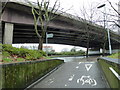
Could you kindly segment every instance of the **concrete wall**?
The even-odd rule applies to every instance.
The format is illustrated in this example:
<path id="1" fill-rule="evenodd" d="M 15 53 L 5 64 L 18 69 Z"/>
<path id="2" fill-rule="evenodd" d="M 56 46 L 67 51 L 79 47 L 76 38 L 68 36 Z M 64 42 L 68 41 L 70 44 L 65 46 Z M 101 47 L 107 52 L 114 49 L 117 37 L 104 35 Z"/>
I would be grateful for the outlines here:
<path id="1" fill-rule="evenodd" d="M 3 44 L 12 44 L 13 40 L 13 34 L 14 24 L 9 23 L 5 23 L 5 28 L 4 33 Z"/>

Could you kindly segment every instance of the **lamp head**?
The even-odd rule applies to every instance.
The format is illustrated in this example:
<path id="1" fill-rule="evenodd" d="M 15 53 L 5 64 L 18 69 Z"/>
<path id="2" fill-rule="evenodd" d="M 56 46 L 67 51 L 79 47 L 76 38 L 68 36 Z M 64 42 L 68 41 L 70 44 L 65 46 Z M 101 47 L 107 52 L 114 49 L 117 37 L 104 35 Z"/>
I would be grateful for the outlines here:
<path id="1" fill-rule="evenodd" d="M 107 4 L 103 4 L 99 6 L 96 8 L 101 8 L 105 6 Z"/>

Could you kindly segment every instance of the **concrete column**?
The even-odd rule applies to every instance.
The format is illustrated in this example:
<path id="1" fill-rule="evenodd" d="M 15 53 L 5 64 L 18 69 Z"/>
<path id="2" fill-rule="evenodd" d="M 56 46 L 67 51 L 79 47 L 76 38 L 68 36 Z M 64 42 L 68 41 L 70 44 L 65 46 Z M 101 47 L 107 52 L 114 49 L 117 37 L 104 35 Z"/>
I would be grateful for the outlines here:
<path id="1" fill-rule="evenodd" d="M 12 44 L 13 38 L 13 34 L 14 24 L 9 23 L 5 23 L 5 28 L 4 33 L 3 44 Z"/>

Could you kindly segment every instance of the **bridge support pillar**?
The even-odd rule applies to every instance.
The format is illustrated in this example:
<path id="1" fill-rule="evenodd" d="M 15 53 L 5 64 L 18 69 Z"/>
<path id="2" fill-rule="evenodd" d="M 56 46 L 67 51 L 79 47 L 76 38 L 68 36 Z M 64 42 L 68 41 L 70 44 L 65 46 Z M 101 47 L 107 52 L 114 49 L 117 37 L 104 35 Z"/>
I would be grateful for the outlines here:
<path id="1" fill-rule="evenodd" d="M 3 44 L 12 44 L 13 40 L 13 34 L 14 24 L 9 23 L 5 23 L 5 28 L 4 33 Z"/>

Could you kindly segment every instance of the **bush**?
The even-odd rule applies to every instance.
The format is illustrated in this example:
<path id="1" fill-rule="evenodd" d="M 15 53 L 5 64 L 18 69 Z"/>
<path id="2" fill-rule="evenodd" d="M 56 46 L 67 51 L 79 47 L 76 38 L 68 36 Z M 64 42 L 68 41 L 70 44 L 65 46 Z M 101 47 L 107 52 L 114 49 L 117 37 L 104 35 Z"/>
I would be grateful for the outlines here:
<path id="1" fill-rule="evenodd" d="M 41 56 L 48 56 L 45 54 L 47 53 L 41 50 L 37 51 L 43 55 Z"/>
<path id="2" fill-rule="evenodd" d="M 80 50 L 81 51 L 71 52 L 62 52 L 58 53 L 56 52 L 49 52 L 48 55 L 85 55 L 85 52 Z"/>
<path id="3" fill-rule="evenodd" d="M 11 55 L 11 56 L 16 55 L 18 56 L 16 57 L 21 57 L 19 58 L 18 61 L 21 61 L 21 59 L 20 58 L 25 58 L 23 59 L 30 60 L 35 60 L 40 58 L 47 55 L 46 54 L 46 53 L 40 50 L 39 51 L 37 50 L 31 50 L 23 48 L 20 48 L 12 47 L 12 45 L 9 45 L 6 44 L 2 45 L 3 49 L 2 47 L 3 55 L 3 56 L 7 56 L 7 57 Z"/>
<path id="4" fill-rule="evenodd" d="M 3 51 L 2 54 L 3 56 L 8 57 L 11 55 L 6 51 Z"/>
<path id="5" fill-rule="evenodd" d="M 120 51 L 116 53 L 111 54 L 113 55 L 111 55 L 107 57 L 118 59 L 120 59 Z"/>
<path id="6" fill-rule="evenodd" d="M 23 58 L 17 58 L 17 61 L 25 61 L 25 59 Z"/>
<path id="7" fill-rule="evenodd" d="M 11 62 L 13 61 L 9 58 L 3 58 L 3 62 Z"/>

